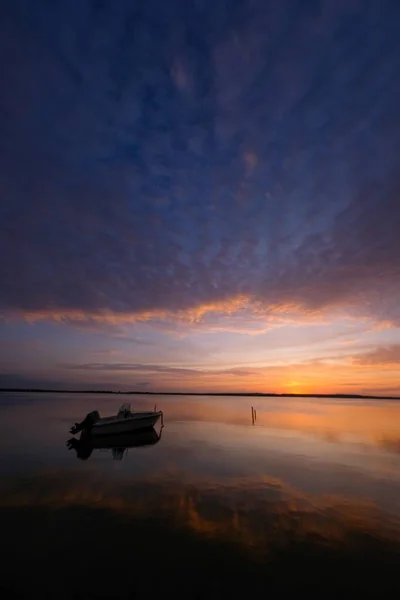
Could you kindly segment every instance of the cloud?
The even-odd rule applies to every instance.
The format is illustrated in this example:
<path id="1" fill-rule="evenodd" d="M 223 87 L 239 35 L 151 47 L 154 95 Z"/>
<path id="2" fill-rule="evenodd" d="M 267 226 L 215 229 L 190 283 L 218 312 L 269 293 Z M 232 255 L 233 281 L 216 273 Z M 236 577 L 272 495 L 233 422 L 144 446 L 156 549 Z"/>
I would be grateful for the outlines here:
<path id="1" fill-rule="evenodd" d="M 365 353 L 353 358 L 353 362 L 360 365 L 383 365 L 391 366 L 400 365 L 400 344 L 395 344 L 390 346 L 384 347 L 379 347 L 369 352 Z"/>
<path id="2" fill-rule="evenodd" d="M 210 369 L 175 367 L 166 365 L 152 364 L 128 363 L 83 363 L 81 364 L 63 364 L 57 365 L 62 368 L 70 370 L 122 372 L 134 372 L 160 374 L 170 374 L 178 376 L 193 376 L 216 375 L 231 375 L 243 377 L 260 374 L 254 369 L 231 368 L 227 369 Z"/>
<path id="3" fill-rule="evenodd" d="M 378 443 L 389 452 L 397 454 L 400 454 L 400 438 L 396 438 L 382 437 L 379 441 Z"/>
<path id="4" fill-rule="evenodd" d="M 180 325 L 184 326 L 182 333 L 189 330 L 196 331 L 201 325 L 201 331 L 210 333 L 221 332 L 234 332 L 249 335 L 261 335 L 275 328 L 290 324 L 295 325 L 319 325 L 327 322 L 328 313 L 320 310 L 309 310 L 298 305 L 288 304 L 267 304 L 250 296 L 240 295 L 221 301 L 196 305 L 185 309 L 157 309 L 132 312 L 124 312 L 116 313 L 108 309 L 95 312 L 89 312 L 66 309 L 62 311 L 12 311 L 9 315 L 10 319 L 17 317 L 31 323 L 50 320 L 62 324 L 71 325 L 84 331 L 100 331 L 117 335 L 123 339 L 125 335 L 123 325 L 149 323 L 168 333 L 180 333 L 176 327 Z M 128 338 L 133 340 L 138 338 Z"/>
<path id="5" fill-rule="evenodd" d="M 147 381 L 137 381 L 139 382 L 135 382 L 136 389 L 137 388 L 147 388 L 151 386 L 152 385 L 151 382 Z"/>
<path id="6" fill-rule="evenodd" d="M 26 388 L 37 387 L 38 385 L 45 384 L 45 385 L 49 383 L 49 381 L 43 381 L 31 377 L 27 377 L 23 376 L 19 373 L 0 373 L 0 387 L 5 388 Z"/>
<path id="7" fill-rule="evenodd" d="M 79 326 L 173 319 L 203 322 L 209 314 L 240 313 L 243 297 L 251 313 L 267 320 L 283 306 L 291 319 L 316 317 L 338 312 L 400 326 L 400 236 L 399 171 L 400 129 L 397 116 L 400 94 L 396 75 L 400 67 L 400 42 L 395 25 L 400 17 L 399 3 L 389 2 L 385 12 L 373 4 L 367 12 L 353 4 L 322 2 L 318 15 L 304 5 L 294 12 L 292 1 L 233 3 L 228 12 L 223 3 L 192 4 L 183 11 L 181 2 L 174 0 L 164 7 L 154 0 L 149 0 L 147 8 L 134 9 L 126 0 L 98 8 L 83 0 L 70 11 L 58 0 L 48 14 L 41 6 L 23 2 L 10 8 L 1 25 L 0 51 L 11 59 L 2 62 L 0 75 L 5 83 L 2 105 L 1 165 L 0 313 L 32 319 L 52 319 Z"/>
<path id="8" fill-rule="evenodd" d="M 221 370 L 220 369 L 219 374 L 225 374 L 239 376 L 247 377 L 248 376 L 260 375 L 260 374 L 256 369 L 250 370 L 252 369 L 232 368 L 231 369 Z"/>
<path id="9" fill-rule="evenodd" d="M 191 375 L 204 373 L 201 370 L 185 368 L 164 366 L 163 365 L 149 364 L 112 363 L 84 363 L 82 364 L 59 364 L 60 367 L 73 370 L 94 371 L 123 371 L 134 372 L 136 371 L 144 373 L 173 373 L 179 375 Z"/>
<path id="10" fill-rule="evenodd" d="M 68 383 L 55 378 L 50 380 L 48 377 L 43 377 L 36 375 L 21 375 L 21 373 L 7 372 L 0 372 L 0 388 L 11 388 L 36 389 L 40 388 L 47 389 L 64 389 L 68 388 Z M 88 389 L 85 384 L 83 388 Z"/>
<path id="11" fill-rule="evenodd" d="M 90 354 L 92 355 L 99 356 L 105 356 L 109 357 L 117 355 L 121 352 L 120 351 L 113 349 L 100 349 L 98 350 L 91 350 Z"/>

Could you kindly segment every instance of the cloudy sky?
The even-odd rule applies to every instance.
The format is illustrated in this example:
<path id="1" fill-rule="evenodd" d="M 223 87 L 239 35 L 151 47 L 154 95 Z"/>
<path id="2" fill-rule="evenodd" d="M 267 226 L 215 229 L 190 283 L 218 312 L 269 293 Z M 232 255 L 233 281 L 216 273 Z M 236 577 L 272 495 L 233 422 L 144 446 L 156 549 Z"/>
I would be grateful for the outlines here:
<path id="1" fill-rule="evenodd" d="M 4 0 L 1 5 L 0 34 L 0 127 L 0 385 L 85 386 L 156 390 L 400 393 L 400 36 L 400 3 L 396 0 L 107 0 Z"/>

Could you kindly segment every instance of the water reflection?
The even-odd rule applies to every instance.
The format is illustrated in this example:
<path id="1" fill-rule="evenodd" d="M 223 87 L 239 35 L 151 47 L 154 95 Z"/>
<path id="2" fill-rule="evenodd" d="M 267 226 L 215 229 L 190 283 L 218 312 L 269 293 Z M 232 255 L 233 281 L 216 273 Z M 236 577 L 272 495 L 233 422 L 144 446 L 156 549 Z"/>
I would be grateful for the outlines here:
<path id="1" fill-rule="evenodd" d="M 71 438 L 67 440 L 66 444 L 69 450 L 74 449 L 78 459 L 87 460 L 91 455 L 94 449 L 99 450 L 110 450 L 114 460 L 122 460 L 125 454 L 127 454 L 129 448 L 136 448 L 155 444 L 160 441 L 163 427 L 161 427 L 158 434 L 154 428 L 145 430 L 122 434 L 102 436 L 92 436 L 90 432 L 83 431 L 79 438 Z"/>
<path id="2" fill-rule="evenodd" d="M 0 527 L 8 553 L 3 562 L 6 588 L 22 594 L 45 589 L 49 597 L 73 597 L 68 586 L 71 578 L 82 597 L 154 597 L 161 593 L 188 598 L 210 598 L 239 593 L 279 594 L 305 592 L 332 598 L 344 592 L 375 598 L 399 594 L 398 561 L 400 554 L 400 484 L 400 404 L 335 400 L 262 399 L 223 399 L 157 398 L 157 403 L 165 413 L 166 426 L 162 434 L 152 430 L 121 438 L 69 440 L 72 452 L 65 451 L 65 434 L 74 418 L 95 408 L 102 413 L 113 412 L 115 401 L 112 397 L 37 397 L 13 407 L 12 398 L 0 408 Z M 135 410 L 145 410 L 154 405 L 154 399 L 135 398 Z M 137 581 L 137 573 L 157 572 L 150 585 Z M 81 548 L 91 548 L 84 558 L 76 550 L 77 539 Z M 257 419 L 253 427 L 250 407 L 255 404 Z M 24 413 L 24 425 L 21 429 L 21 409 Z"/>

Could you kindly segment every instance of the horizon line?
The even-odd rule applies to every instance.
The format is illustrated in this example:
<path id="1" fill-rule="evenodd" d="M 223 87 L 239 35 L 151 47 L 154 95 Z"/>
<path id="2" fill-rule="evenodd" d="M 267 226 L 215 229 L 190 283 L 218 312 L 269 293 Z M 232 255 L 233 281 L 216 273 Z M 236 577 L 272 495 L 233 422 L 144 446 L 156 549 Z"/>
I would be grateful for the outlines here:
<path id="1" fill-rule="evenodd" d="M 221 396 L 244 397 L 248 396 L 265 397 L 274 397 L 325 398 L 373 399 L 392 400 L 400 400 L 400 396 L 383 396 L 364 394 L 358 394 L 336 393 L 329 394 L 315 393 L 286 393 L 264 392 L 180 392 L 160 391 L 162 392 L 131 390 L 133 391 L 110 390 L 85 390 L 73 389 L 69 390 L 63 389 L 33 388 L 0 388 L 0 393 L 9 392 L 42 393 L 101 394 L 128 395 L 179 395 L 183 396 L 187 395 L 196 396 Z"/>

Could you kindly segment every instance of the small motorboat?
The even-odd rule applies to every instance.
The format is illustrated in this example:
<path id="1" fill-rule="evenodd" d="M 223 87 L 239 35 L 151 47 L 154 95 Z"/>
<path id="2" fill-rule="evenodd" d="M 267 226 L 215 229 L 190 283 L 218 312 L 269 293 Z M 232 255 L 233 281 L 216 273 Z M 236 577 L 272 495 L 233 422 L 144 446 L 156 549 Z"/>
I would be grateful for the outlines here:
<path id="1" fill-rule="evenodd" d="M 79 459 L 86 460 L 91 456 L 93 450 L 107 450 L 111 451 L 113 460 L 121 460 L 127 452 L 129 448 L 135 448 L 156 445 L 161 439 L 163 425 L 158 434 L 154 428 L 143 430 L 138 430 L 134 432 L 103 436 L 103 435 L 92 436 L 90 430 L 83 430 L 79 438 L 72 438 L 67 440 L 66 444 L 69 450 L 74 449 Z"/>
<path id="2" fill-rule="evenodd" d="M 90 431 L 92 436 L 127 433 L 139 430 L 144 430 L 153 428 L 157 421 L 161 418 L 161 422 L 163 422 L 163 415 L 162 411 L 156 411 L 156 406 L 154 411 L 144 412 L 135 412 L 131 411 L 130 404 L 122 404 L 116 416 L 105 417 L 101 418 L 98 411 L 93 411 L 87 415 L 81 423 L 77 423 L 70 429 L 70 433 L 74 435 L 82 431 Z"/>

